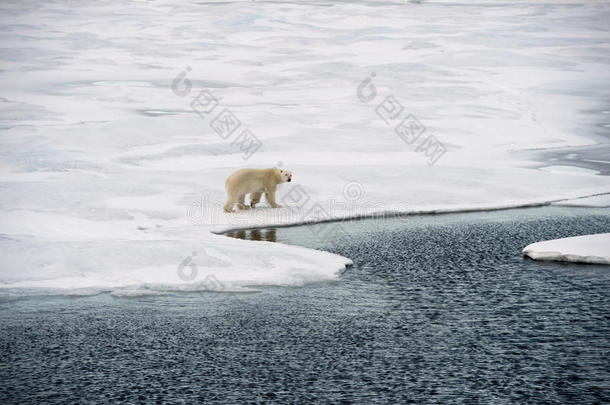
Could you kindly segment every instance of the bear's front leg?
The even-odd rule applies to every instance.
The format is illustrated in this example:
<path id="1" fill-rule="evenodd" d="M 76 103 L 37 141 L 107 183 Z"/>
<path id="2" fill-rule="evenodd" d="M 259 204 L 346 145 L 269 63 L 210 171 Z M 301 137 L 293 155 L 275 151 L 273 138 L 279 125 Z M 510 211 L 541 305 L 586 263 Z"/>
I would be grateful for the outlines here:
<path id="1" fill-rule="evenodd" d="M 265 198 L 268 203 L 274 208 L 281 208 L 281 205 L 277 204 L 275 201 L 275 190 L 266 190 L 265 193 Z"/>

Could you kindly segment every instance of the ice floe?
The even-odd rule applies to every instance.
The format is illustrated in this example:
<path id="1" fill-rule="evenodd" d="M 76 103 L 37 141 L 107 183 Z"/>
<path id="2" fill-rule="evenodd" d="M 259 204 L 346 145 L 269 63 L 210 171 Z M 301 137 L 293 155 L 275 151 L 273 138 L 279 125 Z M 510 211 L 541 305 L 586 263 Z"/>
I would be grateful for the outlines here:
<path id="1" fill-rule="evenodd" d="M 546 260 L 575 262 L 597 264 L 610 264 L 610 233 L 579 236 L 538 242 L 528 245 L 523 250 L 524 255 L 536 260 Z"/>
<path id="2" fill-rule="evenodd" d="M 603 1 L 456 2 L 352 1 L 332 4 L 302 1 L 128 2 L 109 0 L 102 7 L 95 3 L 1 2 L 3 46 L 0 50 L 0 188 L 0 289 L 29 289 L 86 294 L 109 290 L 122 297 L 176 290 L 242 291 L 262 285 L 292 285 L 337 280 L 350 259 L 314 250 L 263 242 L 241 241 L 212 233 L 226 230 L 325 221 L 338 218 L 482 210 L 541 205 L 610 192 L 610 178 L 583 171 L 539 170 L 555 164 L 535 159 L 531 151 L 592 146 L 603 148 L 607 111 L 609 68 L 606 45 L 610 5 Z M 282 167 L 294 171 L 293 182 L 278 188 L 279 209 L 260 208 L 229 214 L 222 213 L 224 179 L 234 170 L 243 167 Z M 228 110 L 241 125 L 232 134 L 213 124 L 220 112 Z M 243 129 L 261 141 L 253 154 L 243 142 Z M 339 238 L 341 229 L 330 225 L 320 238 Z"/>

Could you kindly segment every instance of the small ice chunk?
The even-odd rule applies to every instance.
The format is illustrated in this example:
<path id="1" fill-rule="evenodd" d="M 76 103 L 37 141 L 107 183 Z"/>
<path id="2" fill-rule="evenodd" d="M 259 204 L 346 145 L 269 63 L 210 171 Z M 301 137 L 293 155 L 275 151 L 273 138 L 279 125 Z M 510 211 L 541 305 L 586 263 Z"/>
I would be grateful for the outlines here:
<path id="1" fill-rule="evenodd" d="M 535 260 L 544 260 L 563 261 L 587 263 L 598 264 L 610 264 L 610 233 L 579 236 L 538 242 L 526 246 L 523 250 L 523 254 Z"/>

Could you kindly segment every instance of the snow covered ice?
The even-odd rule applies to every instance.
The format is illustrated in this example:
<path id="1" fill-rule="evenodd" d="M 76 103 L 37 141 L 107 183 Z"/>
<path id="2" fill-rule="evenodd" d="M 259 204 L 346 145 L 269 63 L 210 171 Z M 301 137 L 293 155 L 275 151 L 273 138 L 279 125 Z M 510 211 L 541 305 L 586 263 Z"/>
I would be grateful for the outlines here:
<path id="1" fill-rule="evenodd" d="M 606 208 L 610 207 L 610 194 L 604 194 L 602 195 L 579 198 L 575 199 L 558 201 L 553 203 L 553 205 L 564 206 L 585 207 L 589 207 Z"/>
<path id="2" fill-rule="evenodd" d="M 272 224 L 290 224 L 376 214 L 443 212 L 537 205 L 610 192 L 609 177 L 576 170 L 538 170 L 559 165 L 541 161 L 537 152 L 577 147 L 608 148 L 610 62 L 608 58 L 610 6 L 607 1 L 439 2 L 369 1 L 352 2 L 174 2 L 170 1 L 44 2 L 23 1 L 0 4 L 2 43 L 0 48 L 1 122 L 0 186 L 0 285 L 5 291 L 28 288 L 133 294 L 142 291 L 217 289 L 237 290 L 258 285 L 293 285 L 336 280 L 350 259 L 318 251 L 262 242 L 242 241 L 211 233 Z M 229 215 L 222 213 L 225 177 L 239 167 L 275 167 L 293 170 L 293 182 L 278 188 L 279 211 L 262 208 Z M 224 139 L 211 122 L 225 108 L 239 120 L 240 130 Z M 396 129 L 407 117 L 422 139 L 436 139 L 442 147 L 431 151 Z M 205 89 L 219 103 L 208 115 L 192 106 Z M 253 152 L 234 140 L 246 129 L 261 143 Z M 180 277 L 179 267 L 187 260 L 197 268 L 196 277 Z"/>
<path id="3" fill-rule="evenodd" d="M 576 262 L 596 264 L 610 264 L 610 233 L 586 235 L 532 243 L 523 249 L 523 253 L 529 257 L 536 260 L 546 260 Z"/>

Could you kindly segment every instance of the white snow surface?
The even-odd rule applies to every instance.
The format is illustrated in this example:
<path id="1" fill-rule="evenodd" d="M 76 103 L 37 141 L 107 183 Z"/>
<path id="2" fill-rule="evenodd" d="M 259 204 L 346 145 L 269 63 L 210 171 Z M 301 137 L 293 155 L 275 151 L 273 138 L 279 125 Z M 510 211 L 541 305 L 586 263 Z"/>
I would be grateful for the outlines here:
<path id="1" fill-rule="evenodd" d="M 610 193 L 610 178 L 589 172 L 542 170 L 534 152 L 579 146 L 607 147 L 610 70 L 610 5 L 607 1 L 447 2 L 441 1 L 269 2 L 239 1 L 74 1 L 0 3 L 0 131 L 0 288 L 10 291 L 31 287 L 49 293 L 91 294 L 105 290 L 122 297 L 174 290 L 246 291 L 261 285 L 291 285 L 337 280 L 349 259 L 319 251 L 273 243 L 244 241 L 214 234 L 225 230 L 322 221 L 334 218 L 402 213 L 444 212 L 529 206 Z M 293 182 L 278 187 L 280 209 L 260 208 L 229 214 L 222 213 L 225 177 L 240 167 L 279 167 L 293 170 Z M 393 129 L 410 115 L 426 129 L 417 142 L 433 134 L 447 150 L 433 165 L 429 164 L 437 154 L 402 140 Z M 240 129 L 224 138 L 213 130 L 212 122 L 225 107 L 242 123 Z M 246 128 L 261 141 L 261 147 L 249 158 L 235 138 Z M 195 101 L 206 89 L 220 104 L 208 114 Z M 379 104 L 391 95 L 403 106 L 386 109 L 385 122 Z M 330 226 L 320 237 L 334 239 L 339 228 Z M 361 83 L 369 77 L 376 93 Z M 194 277 L 180 272 L 195 267 Z"/>
<path id="2" fill-rule="evenodd" d="M 610 264 L 610 233 L 579 236 L 539 242 L 534 243 L 527 246 L 522 250 L 524 254 L 536 260 L 546 260 L 576 262 L 596 264 Z"/>

